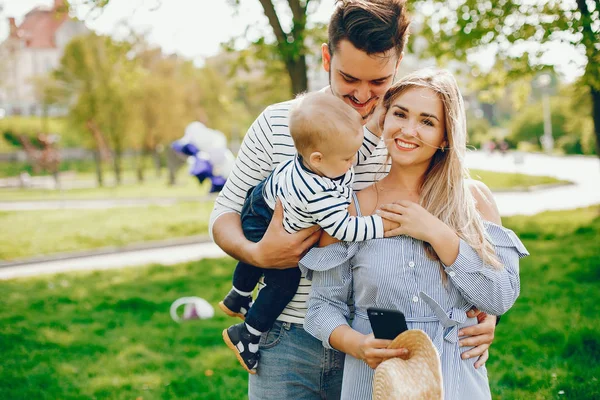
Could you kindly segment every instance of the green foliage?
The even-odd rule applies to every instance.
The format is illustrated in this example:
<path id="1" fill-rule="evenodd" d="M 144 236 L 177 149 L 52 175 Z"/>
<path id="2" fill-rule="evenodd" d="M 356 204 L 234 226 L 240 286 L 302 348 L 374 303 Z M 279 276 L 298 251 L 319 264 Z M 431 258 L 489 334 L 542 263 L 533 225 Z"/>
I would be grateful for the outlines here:
<path id="1" fill-rule="evenodd" d="M 597 3 L 590 8 L 586 1 L 566 2 L 554 0 L 542 2 L 525 2 L 514 0 L 490 1 L 462 0 L 451 2 L 439 0 L 423 0 L 414 3 L 414 8 L 420 12 L 414 14 L 419 22 L 424 22 L 418 35 L 426 37 L 428 45 L 423 55 L 434 56 L 443 61 L 457 60 L 466 61 L 469 55 L 478 50 L 497 44 L 497 53 L 501 67 L 497 71 L 504 70 L 507 78 L 518 78 L 524 73 L 529 74 L 544 67 L 539 57 L 546 50 L 541 46 L 531 46 L 524 48 L 523 53 L 517 53 L 511 48 L 511 44 L 561 42 L 584 47 L 589 60 L 586 72 L 586 84 L 600 88 L 600 66 L 595 62 L 599 52 L 595 47 L 597 40 L 593 33 L 594 27 L 600 20 L 600 10 Z"/>
<path id="2" fill-rule="evenodd" d="M 34 175 L 33 166 L 28 162 L 7 162 L 5 163 L 0 163 L 0 178 L 18 176 L 20 173 L 25 172 L 29 173 L 30 175 Z M 93 162 L 90 160 L 65 160 L 60 163 L 59 168 L 59 172 L 93 172 L 94 168 Z M 2 195 L 3 200 L 10 200 L 13 196 L 14 193 L 12 189 L 3 189 Z M 52 197 L 52 193 L 50 193 L 46 190 L 42 190 L 38 197 L 41 199 L 47 198 L 44 196 L 48 196 Z M 50 175 L 49 171 L 43 171 L 38 173 L 38 175 Z"/>
<path id="3" fill-rule="evenodd" d="M 288 95 L 301 93 L 308 89 L 307 62 L 307 56 L 315 52 L 316 46 L 323 42 L 325 28 L 324 24 L 312 24 L 308 22 L 311 10 L 316 10 L 321 0 L 259 0 L 271 28 L 269 32 L 260 31 L 257 39 L 253 41 L 249 48 L 239 53 L 240 64 L 245 64 L 258 62 L 266 67 L 268 73 L 274 70 L 278 72 L 282 70 L 287 72 L 291 91 Z M 231 51 L 235 50 L 234 44 L 238 38 L 234 38 L 224 46 Z M 240 0 L 228 0 L 229 3 L 237 9 L 240 4 Z M 248 36 L 248 29 L 244 38 Z"/>
<path id="4" fill-rule="evenodd" d="M 519 0 L 479 1 L 473 0 L 459 0 L 451 2 L 440 0 L 421 0 L 409 3 L 413 7 L 416 24 L 420 29 L 415 35 L 421 39 L 420 57 L 434 57 L 443 64 L 456 60 L 467 63 L 466 72 L 478 81 L 474 86 L 487 89 L 481 92 L 481 101 L 491 102 L 506 96 L 505 88 L 511 83 L 529 81 L 541 71 L 551 70 L 554 66 L 545 62 L 556 57 L 543 57 L 547 52 L 556 51 L 551 44 L 559 43 L 569 45 L 583 52 L 587 61 L 584 74 L 578 83 L 591 90 L 596 103 L 600 103 L 600 48 L 597 44 L 600 24 L 600 5 L 599 1 L 581 0 L 567 2 L 556 0 L 523 2 Z M 490 72 L 482 73 L 477 65 L 476 54 L 482 50 L 496 55 L 496 62 Z M 593 116 L 596 123 L 593 131 L 596 143 L 600 143 L 600 112 L 596 111 Z M 527 90 L 520 86 L 516 94 L 515 104 L 519 107 L 527 96 Z M 595 110 L 600 110 L 600 104 L 595 104 Z"/>
<path id="5" fill-rule="evenodd" d="M 0 151 L 14 151 L 22 146 L 16 144 L 5 136 L 5 132 L 14 135 L 23 134 L 34 140 L 39 133 L 50 133 L 60 135 L 59 147 L 77 147 L 81 144 L 80 133 L 73 129 L 64 118 L 50 118 L 32 117 L 13 116 L 0 119 Z"/>
<path id="6" fill-rule="evenodd" d="M 541 147 L 539 143 L 523 142 L 518 142 L 516 148 L 518 151 L 525 152 L 539 152 L 541 151 Z"/>
<path id="7" fill-rule="evenodd" d="M 510 128 L 509 139 L 514 142 L 527 141 L 532 143 L 539 144 L 539 140 L 544 133 L 543 110 L 541 102 L 539 102 L 528 106 L 516 113 L 511 122 Z M 560 98 L 553 98 L 551 102 L 552 135 L 556 139 L 566 135 L 564 128 L 565 122 L 568 115 Z"/>
<path id="8" fill-rule="evenodd" d="M 4 306 L 0 310 L 0 349 L 4 358 L 0 370 L 0 397 L 10 399 L 73 399 L 77 398 L 146 399 L 244 399 L 247 391 L 247 375 L 221 340 L 221 331 L 234 321 L 217 311 L 213 319 L 177 324 L 171 321 L 168 310 L 171 302 L 180 297 L 194 295 L 206 298 L 214 308 L 231 286 L 231 273 L 236 263 L 228 258 L 194 262 L 171 267 L 157 266 L 106 271 L 64 274 L 0 282 L 0 293 Z M 504 222 L 520 236 L 532 255 L 521 261 L 521 295 L 514 306 L 502 319 L 497 329 L 487 365 L 493 398 L 503 400 L 561 398 L 560 391 L 564 391 L 564 398 L 593 399 L 600 396 L 597 380 L 600 375 L 600 343 L 596 334 L 600 312 L 599 273 L 600 255 L 596 243 L 600 230 L 597 206 L 586 209 L 544 213 L 536 216 L 507 218 Z"/>
<path id="9" fill-rule="evenodd" d="M 595 154 L 593 123 L 591 115 L 591 107 L 588 88 L 577 85 L 563 87 L 556 96 L 552 97 L 550 101 L 551 107 L 552 133 L 557 148 L 568 154 Z M 543 112 L 542 103 L 539 101 L 525 106 L 515 115 L 510 124 L 510 133 L 508 138 L 513 142 L 528 142 L 536 145 L 540 144 L 539 140 L 544 133 Z"/>
<path id="10" fill-rule="evenodd" d="M 478 118 L 472 115 L 467 115 L 468 139 L 468 146 L 470 147 L 481 148 L 482 144 L 488 141 L 492 138 L 491 126 L 487 119 L 483 118 Z"/>
<path id="11" fill-rule="evenodd" d="M 58 100 L 66 104 L 72 104 L 69 114 L 70 123 L 83 132 L 88 131 L 88 123 L 94 123 L 103 134 L 118 158 L 130 139 L 132 134 L 130 130 L 132 109 L 130 100 L 132 95 L 131 90 L 135 87 L 137 76 L 133 64 L 127 56 L 131 49 L 131 44 L 113 41 L 110 37 L 100 36 L 93 33 L 86 36 L 73 39 L 66 47 L 58 69 L 53 74 L 57 86 L 63 89 L 62 96 L 58 96 Z M 98 144 L 89 133 L 86 143 L 93 148 L 97 148 Z"/>

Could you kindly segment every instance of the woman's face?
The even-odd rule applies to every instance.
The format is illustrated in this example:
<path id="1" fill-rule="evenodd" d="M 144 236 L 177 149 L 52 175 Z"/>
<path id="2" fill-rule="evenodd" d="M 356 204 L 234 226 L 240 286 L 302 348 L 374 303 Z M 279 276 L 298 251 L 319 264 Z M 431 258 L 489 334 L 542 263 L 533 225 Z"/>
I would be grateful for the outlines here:
<path id="1" fill-rule="evenodd" d="M 445 118 L 443 104 L 440 98 L 433 90 L 426 88 L 410 88 L 405 91 L 393 101 L 385 117 L 383 131 L 383 137 L 393 162 L 404 166 L 429 165 L 433 156 L 439 148 L 447 146 L 445 138 Z"/>

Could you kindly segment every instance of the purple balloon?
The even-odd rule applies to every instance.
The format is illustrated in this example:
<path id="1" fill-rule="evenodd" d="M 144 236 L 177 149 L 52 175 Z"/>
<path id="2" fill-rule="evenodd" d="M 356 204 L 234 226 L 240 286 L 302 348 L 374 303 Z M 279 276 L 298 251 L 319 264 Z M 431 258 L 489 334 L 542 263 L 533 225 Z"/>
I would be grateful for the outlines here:
<path id="1" fill-rule="evenodd" d="M 213 167 L 210 161 L 203 159 L 195 158 L 195 162 L 189 172 L 192 175 L 197 177 L 200 183 L 203 183 L 204 180 L 213 176 Z"/>
<path id="2" fill-rule="evenodd" d="M 225 184 L 226 180 L 227 179 L 221 176 L 213 176 L 211 179 L 212 184 L 211 186 L 210 193 L 220 192 L 223 188 Z"/>
<path id="3" fill-rule="evenodd" d="M 197 154 L 199 150 L 195 145 L 190 143 L 184 144 L 179 141 L 176 141 L 171 144 L 172 149 L 178 152 L 189 156 L 193 156 Z"/>

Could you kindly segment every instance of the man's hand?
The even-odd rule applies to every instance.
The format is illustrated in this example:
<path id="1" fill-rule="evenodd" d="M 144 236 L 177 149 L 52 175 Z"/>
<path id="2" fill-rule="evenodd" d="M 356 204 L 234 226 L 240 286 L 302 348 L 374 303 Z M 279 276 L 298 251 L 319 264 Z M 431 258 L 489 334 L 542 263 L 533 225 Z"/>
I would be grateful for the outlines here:
<path id="1" fill-rule="evenodd" d="M 375 135 L 381 137 L 382 133 L 380 123 L 385 113 L 385 109 L 380 100 L 375 107 L 371 115 L 367 118 L 365 126 L 371 132 Z"/>
<path id="2" fill-rule="evenodd" d="M 485 364 L 489 356 L 488 350 L 494 339 L 494 335 L 496 323 L 496 316 L 481 313 L 476 310 L 472 310 L 467 313 L 468 317 L 473 317 L 477 316 L 479 323 L 476 325 L 461 329 L 458 333 L 459 336 L 469 336 L 459 341 L 459 346 L 475 346 L 468 351 L 467 351 L 462 354 L 462 359 L 469 359 L 475 357 L 479 357 L 474 368 L 478 368 Z M 478 318 L 483 315 L 483 319 Z"/>
<path id="3" fill-rule="evenodd" d="M 304 255 L 319 239 L 322 231 L 318 225 L 308 228 L 302 230 L 292 234 L 287 233 L 283 226 L 283 208 L 279 199 L 277 200 L 272 219 L 266 232 L 261 241 L 255 244 L 252 254 L 253 265 L 264 268 L 283 269 L 296 267 L 299 261 Z"/>

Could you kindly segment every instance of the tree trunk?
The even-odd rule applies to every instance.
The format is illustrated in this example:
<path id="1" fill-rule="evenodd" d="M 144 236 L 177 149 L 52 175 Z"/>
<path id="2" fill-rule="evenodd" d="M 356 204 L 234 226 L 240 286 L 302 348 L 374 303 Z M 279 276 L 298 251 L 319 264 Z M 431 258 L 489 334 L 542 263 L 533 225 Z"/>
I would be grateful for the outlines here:
<path id="1" fill-rule="evenodd" d="M 137 160 L 137 177 L 138 183 L 143 183 L 145 178 L 144 176 L 145 158 L 145 151 L 142 150 L 139 154 Z"/>
<path id="2" fill-rule="evenodd" d="M 94 149 L 93 153 L 95 164 L 96 175 L 97 181 L 99 187 L 103 187 L 103 182 L 102 161 L 102 157 L 100 152 L 98 149 Z"/>
<path id="3" fill-rule="evenodd" d="M 290 61 L 286 62 L 286 68 L 290 77 L 292 85 L 292 91 L 294 96 L 300 93 L 308 91 L 308 81 L 307 72 L 306 57 L 303 55 L 298 57 L 298 59 L 294 61 Z"/>
<path id="4" fill-rule="evenodd" d="M 594 123 L 594 127 L 596 140 L 596 152 L 599 158 L 600 156 L 600 90 L 591 87 L 590 89 L 592 98 L 592 115 Z"/>
<path id="5" fill-rule="evenodd" d="M 60 176 L 60 172 L 57 170 L 56 170 L 52 172 L 52 175 L 54 179 L 55 186 L 55 190 L 59 190 L 61 189 Z"/>
<path id="6" fill-rule="evenodd" d="M 115 181 L 116 185 L 121 185 L 122 181 L 122 152 L 120 148 L 116 149 L 115 150 L 113 160 L 113 165 L 115 177 Z"/>
<path id="7" fill-rule="evenodd" d="M 162 167 L 161 153 L 159 152 L 157 147 L 154 147 L 152 154 L 153 159 L 155 167 L 156 174 L 156 178 L 160 178 L 161 177 Z"/>

